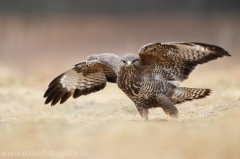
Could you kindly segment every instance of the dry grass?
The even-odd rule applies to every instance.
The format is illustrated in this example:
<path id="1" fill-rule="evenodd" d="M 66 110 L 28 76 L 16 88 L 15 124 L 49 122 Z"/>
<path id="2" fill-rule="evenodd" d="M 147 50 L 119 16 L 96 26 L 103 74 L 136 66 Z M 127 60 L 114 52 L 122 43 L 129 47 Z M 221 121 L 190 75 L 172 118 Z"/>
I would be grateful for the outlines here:
<path id="1" fill-rule="evenodd" d="M 24 79 L 9 70 L 4 72 L 3 68 L 1 71 L 0 104 L 1 102 L 0 113 L 1 113 L 0 124 L 1 151 L 25 151 L 29 150 L 40 151 L 44 150 L 65 151 L 69 151 L 73 149 L 77 152 L 83 150 L 88 152 L 88 158 L 155 158 L 239 158 L 240 135 L 240 127 L 238 123 L 240 119 L 239 82 L 240 78 L 236 69 L 229 72 L 227 78 L 224 73 L 210 78 L 213 80 L 205 79 L 198 82 L 194 80 L 215 71 L 210 69 L 206 74 L 205 69 L 196 71 L 193 76 L 193 79 L 183 85 L 200 86 L 208 86 L 216 91 L 211 97 L 201 100 L 185 103 L 178 106 L 180 113 L 179 119 L 175 120 L 170 124 L 165 120 L 166 116 L 160 108 L 150 110 L 150 122 L 143 122 L 136 110 L 132 102 L 113 84 L 109 84 L 106 89 L 99 93 L 92 94 L 75 100 L 71 99 L 63 105 L 58 105 L 54 107 L 46 106 L 42 97 L 46 87 L 45 82 L 40 83 L 35 87 L 25 84 Z"/>
<path id="2" fill-rule="evenodd" d="M 71 99 L 63 105 L 58 105 L 54 107 L 46 106 L 42 97 L 47 86 L 51 79 L 66 69 L 65 65 L 58 68 L 51 63 L 58 65 L 60 61 L 66 58 L 59 55 L 58 59 L 53 62 L 54 57 L 36 59 L 29 57 L 32 61 L 29 64 L 45 62 L 43 67 L 33 65 L 31 69 L 27 68 L 26 63 L 16 63 L 17 59 L 9 62 L 13 65 L 0 64 L 0 140 L 1 138 L 0 147 L 1 151 L 25 151 L 29 150 L 40 151 L 42 150 L 67 151 L 73 150 L 78 151 L 85 150 L 88 154 L 87 158 L 94 158 L 98 159 L 113 158 L 119 159 L 128 158 L 165 158 L 169 159 L 174 158 L 182 159 L 189 158 L 212 158 L 210 159 L 240 158 L 240 124 L 238 123 L 240 119 L 240 75 L 239 70 L 240 64 L 238 60 L 237 50 L 232 49 L 233 58 L 225 58 L 200 67 L 193 73 L 189 80 L 183 83 L 184 86 L 210 88 L 214 90 L 214 94 L 210 97 L 192 102 L 187 102 L 178 106 L 181 115 L 170 124 L 166 120 L 166 116 L 160 108 L 150 110 L 150 122 L 143 122 L 136 110 L 134 104 L 113 84 L 108 84 L 107 88 L 100 92 L 79 98 L 78 100 Z M 5 45 L 4 49 L 9 51 L 7 41 Z M 56 67 L 51 69 L 46 69 L 47 66 Z M 6 54 L 3 58 L 9 60 Z M 68 60 L 74 61 L 75 57 Z M 25 55 L 31 55 L 29 52 Z"/>

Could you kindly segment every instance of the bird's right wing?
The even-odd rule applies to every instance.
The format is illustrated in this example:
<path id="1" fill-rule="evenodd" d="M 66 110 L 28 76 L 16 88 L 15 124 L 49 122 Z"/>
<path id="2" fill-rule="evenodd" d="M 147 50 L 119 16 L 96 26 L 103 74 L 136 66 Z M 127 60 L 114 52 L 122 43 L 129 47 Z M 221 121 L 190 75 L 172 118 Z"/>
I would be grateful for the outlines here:
<path id="1" fill-rule="evenodd" d="M 89 56 L 86 61 L 84 61 L 75 65 L 74 68 L 67 71 L 55 78 L 49 85 L 47 90 L 44 95 L 44 98 L 46 98 L 45 104 L 51 103 L 52 106 L 56 104 L 60 101 L 60 104 L 64 103 L 72 94 L 74 99 L 82 95 L 86 95 L 100 90 L 106 86 L 106 81 L 116 83 L 116 81 L 120 59 L 117 55 L 113 54 L 105 53 L 107 54 L 103 54 L 93 55 Z"/>

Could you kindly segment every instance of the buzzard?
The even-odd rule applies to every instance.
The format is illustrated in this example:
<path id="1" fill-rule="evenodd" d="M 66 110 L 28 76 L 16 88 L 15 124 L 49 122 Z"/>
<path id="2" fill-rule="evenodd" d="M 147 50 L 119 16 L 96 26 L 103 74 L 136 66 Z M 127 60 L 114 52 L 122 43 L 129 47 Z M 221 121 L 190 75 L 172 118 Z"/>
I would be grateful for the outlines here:
<path id="1" fill-rule="evenodd" d="M 213 45 L 201 43 L 190 42 L 188 43 L 152 43 L 142 46 L 138 54 L 130 53 L 126 54 L 122 57 L 109 53 L 89 55 L 86 60 L 77 64 L 71 69 L 56 77 L 49 85 L 47 90 L 44 95 L 46 99 L 45 104 L 51 103 L 52 106 L 56 104 L 60 101 L 60 104 L 64 103 L 70 96 L 76 98 L 82 95 L 87 95 L 91 93 L 99 91 L 105 88 L 107 82 L 116 83 L 121 90 L 133 101 L 140 115 L 146 120 L 148 119 L 148 109 L 150 108 L 161 107 L 168 117 L 168 121 L 170 121 L 170 117 L 178 117 L 178 111 L 175 105 L 186 101 L 190 101 L 196 99 L 200 99 L 210 95 L 211 89 L 193 88 L 181 87 L 173 82 L 186 80 L 191 72 L 195 69 L 197 65 L 225 56 L 232 56 L 226 51 L 220 47 Z"/>

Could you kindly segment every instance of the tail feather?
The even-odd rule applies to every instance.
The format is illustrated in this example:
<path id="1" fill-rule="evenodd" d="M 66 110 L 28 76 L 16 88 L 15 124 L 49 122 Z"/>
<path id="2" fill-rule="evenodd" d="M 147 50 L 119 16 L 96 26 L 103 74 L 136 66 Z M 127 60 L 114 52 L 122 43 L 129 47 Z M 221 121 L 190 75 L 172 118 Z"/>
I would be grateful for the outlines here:
<path id="1" fill-rule="evenodd" d="M 173 103 L 176 104 L 182 103 L 186 101 L 192 101 L 190 100 L 205 98 L 205 97 L 210 95 L 212 92 L 212 90 L 208 89 L 194 88 L 180 87 L 176 87 L 173 94 L 172 94 L 171 98 L 170 98 Z"/>

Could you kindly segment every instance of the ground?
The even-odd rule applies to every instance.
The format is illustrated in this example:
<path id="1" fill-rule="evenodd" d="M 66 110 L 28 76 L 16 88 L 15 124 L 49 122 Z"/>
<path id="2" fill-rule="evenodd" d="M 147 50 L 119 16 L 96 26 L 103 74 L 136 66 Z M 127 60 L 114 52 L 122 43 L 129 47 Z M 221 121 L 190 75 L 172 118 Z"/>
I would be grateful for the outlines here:
<path id="1" fill-rule="evenodd" d="M 28 46 L 26 50 L 25 48 L 28 43 L 34 44 L 34 41 L 31 40 L 23 44 L 22 54 L 8 54 L 19 49 L 17 45 L 13 50 L 8 40 L 13 36 L 5 34 L 6 39 L 1 39 L 4 44 L 1 51 L 6 51 L 2 56 L 2 64 L 0 64 L 0 144 L 1 154 L 0 158 L 5 158 L 2 153 L 7 151 L 16 152 L 27 152 L 32 151 L 39 152 L 48 152 L 52 151 L 56 158 L 60 158 L 63 153 L 71 152 L 80 153 L 81 157 L 77 156 L 72 156 L 72 158 L 95 158 L 99 159 L 112 158 L 120 159 L 125 158 L 136 158 L 140 159 L 149 158 L 197 158 L 209 158 L 213 159 L 236 158 L 240 158 L 240 125 L 238 122 L 240 119 L 240 95 L 239 50 L 228 44 L 226 49 L 233 55 L 232 58 L 226 57 L 201 66 L 191 74 L 190 78 L 180 85 L 199 88 L 211 88 L 214 92 L 211 96 L 204 99 L 184 103 L 177 106 L 180 114 L 178 119 L 173 119 L 171 124 L 167 122 L 166 117 L 161 108 L 151 109 L 148 122 L 144 122 L 138 113 L 132 101 L 125 96 L 123 92 L 117 88 L 117 85 L 108 83 L 106 88 L 102 92 L 95 93 L 75 99 L 70 99 L 62 105 L 57 105 L 53 107 L 49 105 L 44 105 L 43 95 L 50 81 L 55 77 L 73 66 L 77 62 L 85 58 L 89 53 L 82 53 L 76 61 L 77 56 L 75 52 L 66 56 L 70 59 L 63 63 L 66 59 L 64 48 L 60 54 L 56 54 L 58 50 L 50 50 L 48 45 L 45 49 L 47 53 L 32 55 L 31 53 L 36 47 L 36 52 L 40 50 L 44 51 L 43 46 Z M 32 34 L 38 31 L 38 25 L 34 26 L 31 24 L 28 29 L 30 30 L 29 37 L 36 36 L 41 33 Z M 129 50 L 136 52 L 135 43 L 130 43 L 126 50 L 117 50 L 123 54 Z M 21 28 L 25 22 L 17 22 L 15 23 L 20 25 L 20 31 L 16 31 L 16 34 L 23 34 Z M 49 22 L 45 22 L 49 28 L 56 26 Z M 123 29 L 128 30 L 133 22 L 128 22 L 128 27 Z M 63 36 L 67 38 L 72 33 L 65 33 Z M 9 21 L 5 20 L 6 26 L 11 26 Z M 90 33 L 94 32 L 94 26 L 90 27 Z M 50 37 L 58 34 L 50 32 Z M 99 48 L 95 48 L 93 52 L 97 52 Z M 56 52 L 52 55 L 48 53 L 52 51 Z M 51 157 L 45 153 L 46 159 Z M 22 155 L 17 158 L 27 158 Z M 44 42 L 38 41 L 41 45 Z M 98 38 L 103 36 L 101 33 Z M 8 31 L 12 31 L 10 27 Z M 56 44 L 52 41 L 52 45 Z"/>

